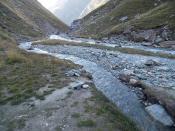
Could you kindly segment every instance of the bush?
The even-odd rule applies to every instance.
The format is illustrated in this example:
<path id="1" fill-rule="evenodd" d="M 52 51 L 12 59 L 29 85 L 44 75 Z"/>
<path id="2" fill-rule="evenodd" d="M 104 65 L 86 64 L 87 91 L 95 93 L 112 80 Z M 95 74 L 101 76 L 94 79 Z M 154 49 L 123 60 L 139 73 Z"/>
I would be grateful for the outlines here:
<path id="1" fill-rule="evenodd" d="M 9 50 L 8 52 L 7 50 L 7 57 L 6 61 L 8 64 L 12 64 L 17 63 L 27 62 L 27 58 L 23 55 L 22 54 L 17 52 L 18 51 L 13 50 Z"/>

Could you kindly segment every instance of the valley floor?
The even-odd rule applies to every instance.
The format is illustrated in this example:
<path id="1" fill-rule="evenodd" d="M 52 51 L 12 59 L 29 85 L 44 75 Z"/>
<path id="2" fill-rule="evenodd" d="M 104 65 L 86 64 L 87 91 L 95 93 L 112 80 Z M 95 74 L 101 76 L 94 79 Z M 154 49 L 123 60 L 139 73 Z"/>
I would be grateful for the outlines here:
<path id="1" fill-rule="evenodd" d="M 0 129 L 5 130 L 42 130 L 57 130 L 74 131 L 85 130 L 103 131 L 110 130 L 133 131 L 137 130 L 152 131 L 170 131 L 174 130 L 173 124 L 174 112 L 175 109 L 173 105 L 175 98 L 175 84 L 174 80 L 175 70 L 174 54 L 172 50 L 153 49 L 151 50 L 140 47 L 135 50 L 129 45 L 131 47 L 122 47 L 117 44 L 109 44 L 98 41 L 76 38 L 71 38 L 59 36 L 52 36 L 51 40 L 48 39 L 25 43 L 21 43 L 20 47 L 30 53 L 37 53 L 39 54 L 53 56 L 59 59 L 71 61 L 78 65 L 74 66 L 70 66 L 69 70 L 64 69 L 64 78 L 69 78 L 68 81 L 61 81 L 55 85 L 60 85 L 60 83 L 68 83 L 58 88 L 53 88 L 52 92 L 45 94 L 43 99 L 37 99 L 32 97 L 21 104 L 13 106 L 9 105 L 0 106 L 0 115 L 2 119 L 0 121 Z M 39 94 L 48 90 L 51 83 L 46 83 L 46 85 L 39 89 Z M 55 76 L 55 72 L 61 70 L 54 67 L 53 77 Z M 159 107 L 155 109 L 161 114 L 155 114 L 154 107 Z M 137 124 L 135 126 L 132 121 Z M 56 77 L 57 80 L 60 77 Z"/>
<path id="2" fill-rule="evenodd" d="M 101 71 L 101 75 L 103 74 L 105 78 L 99 78 L 100 80 L 96 80 L 109 87 L 103 87 L 100 85 L 100 90 L 112 101 L 126 114 L 138 124 L 145 130 L 157 130 L 153 128 L 157 128 L 159 130 L 172 130 L 170 129 L 166 129 L 157 124 L 156 120 L 166 125 L 168 120 L 171 123 L 168 123 L 172 126 L 173 122 L 169 115 L 164 121 L 162 116 L 155 118 L 155 114 L 149 111 L 149 108 L 158 107 L 162 108 L 160 105 L 164 106 L 165 108 L 172 117 L 174 117 L 174 106 L 173 102 L 175 98 L 174 93 L 174 89 L 175 83 L 173 82 L 175 72 L 174 70 L 175 64 L 173 59 L 174 55 L 173 50 L 169 50 L 139 46 L 135 47 L 130 45 L 123 45 L 118 49 L 118 43 L 114 44 L 104 43 L 103 42 L 84 39 L 78 38 L 69 38 L 57 36 L 51 40 L 42 40 L 35 42 L 32 48 L 34 49 L 38 48 L 49 53 L 54 56 L 61 58 L 70 60 L 76 63 L 84 66 L 90 73 L 95 74 L 90 70 L 94 67 L 94 72 L 99 70 L 102 67 L 105 71 Z M 149 122 L 145 121 L 149 119 L 152 121 L 145 112 L 145 108 L 154 119 L 155 123 L 151 126 Z M 88 62 L 83 62 L 83 60 L 88 61 L 96 64 L 100 67 L 95 70 L 94 66 L 86 68 Z M 126 87 L 121 86 L 120 82 L 117 82 L 117 79 L 121 79 L 122 82 L 128 86 Z M 107 71 L 112 74 L 113 78 L 103 72 Z M 129 107 L 129 111 L 124 110 Z M 98 82 L 97 81 L 96 85 L 98 89 Z M 92 78 L 98 78 L 96 75 Z M 112 79 L 115 79 L 116 82 L 113 82 Z M 128 106 L 124 105 L 129 102 Z M 116 91 L 114 86 L 114 85 L 116 86 Z M 133 115 L 135 111 L 136 115 Z M 141 114 L 137 114 L 138 111 Z M 123 92 L 122 94 L 121 89 Z"/>
<path id="3" fill-rule="evenodd" d="M 63 130 L 72 131 L 86 131 L 90 130 L 94 131 L 113 130 L 124 130 L 128 131 L 133 130 L 133 131 L 138 130 L 135 124 L 130 119 L 123 115 L 119 109 L 113 104 L 99 91 L 98 92 L 93 83 L 91 75 L 81 68 L 82 67 L 66 60 L 57 59 L 51 56 L 44 54 L 36 54 L 20 50 L 10 41 L 4 41 L 5 43 L 1 42 L 0 45 L 0 94 L 0 130 L 3 131 L 52 131 L 59 131 Z"/>

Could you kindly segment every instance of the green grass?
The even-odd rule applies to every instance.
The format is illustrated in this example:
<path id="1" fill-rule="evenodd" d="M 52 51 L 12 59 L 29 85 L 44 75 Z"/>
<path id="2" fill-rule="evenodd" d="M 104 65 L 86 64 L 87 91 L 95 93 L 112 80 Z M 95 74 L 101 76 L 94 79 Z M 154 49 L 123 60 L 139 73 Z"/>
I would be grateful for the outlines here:
<path id="1" fill-rule="evenodd" d="M 170 29 L 174 30 L 175 28 L 175 16 L 171 16 L 174 14 L 175 10 L 175 3 L 173 2 L 167 2 L 163 4 L 162 4 L 159 6 L 141 15 L 140 14 L 140 19 L 133 19 L 127 22 L 119 24 L 112 28 L 109 32 L 113 34 L 120 32 L 121 32 L 129 26 L 133 26 L 134 31 L 135 30 L 140 29 L 152 29 L 162 27 L 168 25 Z"/>
<path id="2" fill-rule="evenodd" d="M 78 118 L 82 115 L 79 113 L 74 113 L 70 116 L 73 118 Z"/>
<path id="3" fill-rule="evenodd" d="M 8 0 L 1 0 L 0 3 L 0 9 L 1 7 L 0 14 L 0 26 L 10 34 L 12 34 L 21 38 L 35 38 L 42 37 L 43 35 L 48 33 L 47 30 L 49 30 L 45 28 L 46 24 L 47 23 L 51 25 L 51 26 L 64 32 L 68 30 L 68 26 L 66 25 L 55 16 L 42 6 L 39 2 L 35 1 L 30 1 L 22 0 L 18 1 Z M 20 5 L 20 9 L 19 7 Z"/>
<path id="4" fill-rule="evenodd" d="M 105 5 L 94 11 L 85 17 L 82 21 L 81 28 L 72 33 L 79 35 L 83 37 L 90 37 L 99 39 L 100 38 L 114 34 L 120 34 L 129 27 L 132 27 L 132 30 L 136 30 L 134 31 L 145 29 L 153 29 L 160 28 L 165 26 L 169 26 L 170 30 L 175 31 L 175 18 L 174 14 L 175 10 L 175 3 L 174 1 L 166 0 L 158 2 L 154 2 L 156 1 L 154 0 L 120 0 L 118 1 L 112 0 Z M 125 16 L 129 18 L 125 21 L 120 21 L 120 19 Z M 157 7 L 153 4 L 157 3 Z M 92 16 L 94 17 L 92 20 Z"/>
<path id="5" fill-rule="evenodd" d="M 110 47 L 102 45 L 97 45 L 97 44 L 95 45 L 86 43 L 82 43 L 70 42 L 59 40 L 42 40 L 44 41 L 34 42 L 33 45 L 37 44 L 50 45 L 67 45 L 76 46 L 91 47 L 104 50 L 114 51 L 118 51 L 122 53 L 132 54 L 136 54 L 146 56 L 151 56 L 160 57 L 164 58 L 175 59 L 175 55 L 171 54 L 169 54 L 161 52 L 156 52 L 146 51 L 141 49 L 137 49 L 124 47 Z"/>
<path id="6" fill-rule="evenodd" d="M 43 55 L 31 54 L 24 52 L 20 50 L 15 47 L 15 43 L 12 43 L 12 41 L 1 40 L 0 44 L 0 48 L 1 48 L 5 51 L 0 51 L 0 102 L 1 104 L 5 104 L 9 102 L 12 104 L 19 104 L 23 102 L 27 99 L 33 96 L 34 96 L 39 99 L 44 99 L 45 95 L 51 94 L 54 89 L 61 88 L 68 85 L 69 82 L 71 82 L 70 78 L 65 75 L 66 72 L 71 69 L 79 67 L 68 61 L 60 60 L 57 59 L 52 57 Z M 38 95 L 37 92 L 40 88 L 44 87 L 48 84 L 52 84 L 52 89 L 48 91 L 44 91 L 43 95 Z"/>
<path id="7" fill-rule="evenodd" d="M 9 121 L 7 127 L 8 127 L 7 131 L 13 131 L 17 129 L 21 129 L 25 127 L 25 121 L 27 121 L 23 118 L 19 119 L 17 119 L 11 120 Z"/>
<path id="8" fill-rule="evenodd" d="M 80 120 L 77 124 L 78 127 L 92 127 L 96 126 L 96 124 L 93 120 L 89 119 L 85 120 Z"/>

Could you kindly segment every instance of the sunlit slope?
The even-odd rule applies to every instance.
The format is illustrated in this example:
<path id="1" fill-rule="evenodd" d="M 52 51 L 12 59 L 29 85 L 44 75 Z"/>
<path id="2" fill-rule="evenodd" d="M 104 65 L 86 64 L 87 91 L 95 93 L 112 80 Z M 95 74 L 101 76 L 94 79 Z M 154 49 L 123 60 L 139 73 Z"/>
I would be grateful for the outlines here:
<path id="1" fill-rule="evenodd" d="M 153 29 L 166 26 L 172 30 L 174 31 L 175 27 L 175 1 L 169 0 L 163 0 L 159 1 L 155 0 L 112 0 L 108 2 L 108 3 L 92 12 L 80 21 L 80 25 L 74 33 L 82 36 L 89 37 L 89 36 L 98 38 L 104 36 L 106 36 L 112 34 L 118 34 L 122 33 L 129 28 L 132 28 L 132 30 Z"/>
<path id="2" fill-rule="evenodd" d="M 84 17 L 85 16 L 90 13 L 90 12 L 103 5 L 108 1 L 110 0 L 91 0 L 87 7 L 84 9 L 80 16 L 80 18 Z"/>

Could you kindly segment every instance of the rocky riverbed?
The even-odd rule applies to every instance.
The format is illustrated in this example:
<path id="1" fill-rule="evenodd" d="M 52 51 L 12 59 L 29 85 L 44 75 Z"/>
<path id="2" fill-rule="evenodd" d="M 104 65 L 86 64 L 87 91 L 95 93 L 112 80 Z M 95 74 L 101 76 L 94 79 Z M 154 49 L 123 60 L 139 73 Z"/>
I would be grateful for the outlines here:
<path id="1" fill-rule="evenodd" d="M 35 45 L 30 49 L 34 49 L 34 52 L 38 53 L 42 53 L 52 55 L 59 58 L 66 59 L 70 60 L 76 63 L 84 66 L 86 70 L 92 73 L 93 78 L 98 89 L 100 90 L 112 101 L 126 114 L 145 130 L 174 130 L 170 128 L 165 128 L 166 125 L 172 127 L 174 123 L 173 124 L 174 110 L 173 101 L 175 97 L 174 95 L 175 90 L 174 88 L 175 84 L 174 80 L 175 70 L 174 71 L 175 64 L 174 60 L 157 57 L 146 56 L 126 54 L 118 52 L 96 49 L 89 47 L 82 47 L 62 45 L 48 46 L 50 45 Z M 155 122 L 150 125 L 149 119 L 152 120 L 153 117 Z M 117 79 L 119 79 L 125 83 L 120 83 Z M 158 115 L 153 110 L 157 109 Z M 158 92 L 161 97 L 156 96 Z M 164 124 L 163 128 L 159 123 Z M 161 96 L 162 93 L 166 95 Z M 31 43 L 27 44 L 31 46 Z M 160 121 L 158 123 L 156 121 Z M 167 114 L 166 109 L 168 112 Z M 88 40 L 85 41 L 88 42 Z M 140 114 L 137 113 L 140 112 Z"/>

